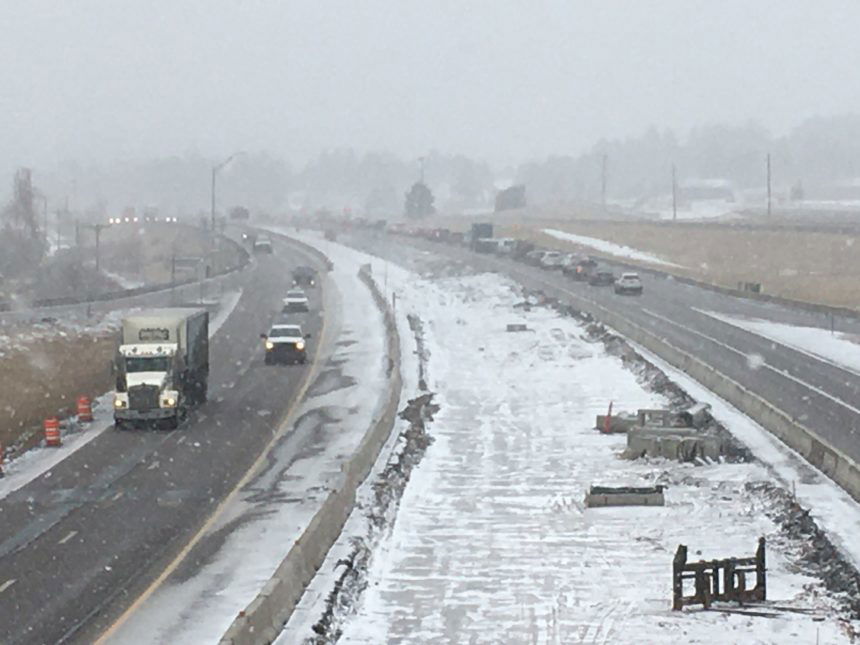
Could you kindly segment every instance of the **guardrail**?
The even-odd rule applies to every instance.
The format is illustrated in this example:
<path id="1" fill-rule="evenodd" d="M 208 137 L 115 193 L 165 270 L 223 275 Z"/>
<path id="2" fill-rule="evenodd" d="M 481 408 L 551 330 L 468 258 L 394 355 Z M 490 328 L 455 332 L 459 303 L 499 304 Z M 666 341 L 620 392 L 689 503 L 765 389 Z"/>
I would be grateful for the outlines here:
<path id="1" fill-rule="evenodd" d="M 36 321 L 63 315 L 90 315 L 93 311 L 108 310 L 116 307 L 106 306 L 123 303 L 133 307 L 136 303 L 153 305 L 147 298 L 159 294 L 163 295 L 164 305 L 171 304 L 173 300 L 202 299 L 208 285 L 223 283 L 224 278 L 244 269 L 250 263 L 250 255 L 239 243 L 225 236 L 220 236 L 221 241 L 233 247 L 237 251 L 238 263 L 230 265 L 204 279 L 191 279 L 170 283 L 165 283 L 93 295 L 82 298 L 54 298 L 37 300 L 27 309 L 0 311 L 0 321 Z"/>
<path id="2" fill-rule="evenodd" d="M 354 506 L 357 489 L 368 475 L 393 428 L 400 400 L 402 385 L 400 369 L 400 341 L 393 313 L 368 272 L 364 270 L 358 275 L 368 286 L 378 307 L 383 315 L 386 331 L 388 357 L 394 367 L 385 408 L 367 431 L 354 454 L 342 466 L 338 480 L 303 533 L 295 542 L 271 578 L 252 602 L 234 621 L 220 641 L 220 645 L 248 645 L 273 642 L 292 614 L 306 588 L 325 559 L 330 549 L 338 538 Z M 314 248 L 289 238 L 303 248 Z M 317 249 L 315 253 L 324 257 Z"/>

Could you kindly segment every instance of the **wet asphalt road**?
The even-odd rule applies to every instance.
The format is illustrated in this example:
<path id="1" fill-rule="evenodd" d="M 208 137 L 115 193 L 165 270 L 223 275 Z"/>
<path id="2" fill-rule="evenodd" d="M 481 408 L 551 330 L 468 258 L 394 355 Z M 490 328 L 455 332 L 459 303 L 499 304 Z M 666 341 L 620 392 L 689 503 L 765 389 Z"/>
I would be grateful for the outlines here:
<path id="1" fill-rule="evenodd" d="M 560 271 L 549 271 L 497 256 L 474 253 L 465 248 L 411 238 L 376 236 L 357 234 L 353 239 L 357 246 L 410 268 L 420 267 L 420 255 L 429 253 L 460 262 L 482 270 L 498 271 L 531 288 L 542 289 L 548 294 L 576 304 L 574 297 L 584 297 L 622 314 L 635 323 L 654 332 L 676 346 L 694 355 L 801 422 L 843 453 L 860 463 L 860 371 L 851 371 L 715 319 L 698 310 L 733 316 L 756 318 L 788 324 L 836 330 L 860 335 L 860 320 L 843 316 L 830 317 L 824 314 L 775 304 L 739 298 L 641 272 L 644 289 L 642 296 L 618 296 L 609 287 L 592 287 L 564 276 Z M 604 262 L 617 274 L 627 269 Z"/>
<path id="2" fill-rule="evenodd" d="M 178 431 L 169 432 L 149 430 L 115 431 L 112 427 L 53 469 L 0 502 L 0 644 L 88 642 L 121 613 L 179 551 L 253 463 L 292 404 L 311 366 L 264 366 L 260 336 L 278 316 L 280 301 L 289 285 L 290 266 L 312 262 L 277 241 L 275 255 L 259 257 L 245 272 L 244 292 L 235 309 L 211 341 L 209 402 L 191 413 Z M 320 293 L 311 289 L 311 313 L 303 315 L 302 326 L 312 334 L 310 349 L 314 353 L 321 329 Z"/>

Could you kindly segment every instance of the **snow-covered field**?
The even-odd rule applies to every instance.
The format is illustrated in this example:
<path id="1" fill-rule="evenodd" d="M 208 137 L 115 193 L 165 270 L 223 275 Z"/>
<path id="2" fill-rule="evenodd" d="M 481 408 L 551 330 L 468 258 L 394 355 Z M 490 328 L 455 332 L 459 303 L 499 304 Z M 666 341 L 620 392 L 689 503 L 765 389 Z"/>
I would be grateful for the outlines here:
<path id="1" fill-rule="evenodd" d="M 511 281 L 489 274 L 435 279 L 400 270 L 387 272 L 389 287 L 396 292 L 401 334 L 410 333 L 402 317 L 412 313 L 424 321 L 428 384 L 441 408 L 429 428 L 434 440 L 406 488 L 396 520 L 370 560 L 364 593 L 343 619 L 342 643 L 820 643 L 848 642 L 836 615 L 835 602 L 818 579 L 801 573 L 795 558 L 803 545 L 791 540 L 766 514 L 768 501 L 745 484 L 774 480 L 772 471 L 762 463 L 693 465 L 662 461 L 624 461 L 619 456 L 625 442 L 623 435 L 604 436 L 593 429 L 595 417 L 613 400 L 617 411 L 664 404 L 598 343 L 587 340 L 582 325 L 551 310 L 514 308 L 523 296 Z M 694 559 L 752 555 L 758 536 L 768 537 L 768 599 L 775 606 L 811 610 L 814 615 L 785 611 L 771 618 L 702 611 L 671 612 L 671 561 L 678 544 L 687 544 Z M 584 509 L 582 501 L 589 484 L 627 485 L 667 483 L 666 507 Z M 314 582 L 314 591 L 278 643 L 294 643 L 314 637 L 308 626 L 326 609 L 324 585 Z M 352 540 L 366 537 L 355 514 L 335 551 L 337 557 Z M 357 260 L 358 253 L 325 245 L 336 265 Z M 525 321 L 531 331 L 508 334 L 505 323 Z M 336 563 L 330 556 L 321 572 L 330 581 Z"/>
<path id="2" fill-rule="evenodd" d="M 543 229 L 543 233 L 562 240 L 585 246 L 616 257 L 630 259 L 668 267 L 681 267 L 655 255 L 613 243 L 597 238 L 579 235 L 553 229 Z"/>

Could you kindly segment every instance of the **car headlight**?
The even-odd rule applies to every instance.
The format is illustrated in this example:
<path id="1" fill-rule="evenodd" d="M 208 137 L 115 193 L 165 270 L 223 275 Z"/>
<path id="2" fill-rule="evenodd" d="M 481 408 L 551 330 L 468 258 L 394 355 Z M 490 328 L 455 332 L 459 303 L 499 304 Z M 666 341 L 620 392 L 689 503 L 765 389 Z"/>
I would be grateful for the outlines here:
<path id="1" fill-rule="evenodd" d="M 265 343 L 265 346 L 267 350 L 270 350 L 274 349 L 274 343 L 271 341 L 267 340 Z"/>
<path id="2" fill-rule="evenodd" d="M 176 400 L 172 397 L 168 397 L 164 399 L 163 398 L 163 403 L 164 407 L 166 407 L 170 408 L 175 407 L 176 403 Z"/>
<path id="3" fill-rule="evenodd" d="M 296 347 L 298 350 L 302 350 L 305 348 L 305 344 L 303 340 L 302 342 L 301 340 L 296 343 Z"/>

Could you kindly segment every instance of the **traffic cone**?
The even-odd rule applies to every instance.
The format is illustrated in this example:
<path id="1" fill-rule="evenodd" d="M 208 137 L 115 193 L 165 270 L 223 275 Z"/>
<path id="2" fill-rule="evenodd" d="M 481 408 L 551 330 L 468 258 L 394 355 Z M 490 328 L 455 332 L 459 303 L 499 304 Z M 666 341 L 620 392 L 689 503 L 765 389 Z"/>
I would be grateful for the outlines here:
<path id="1" fill-rule="evenodd" d="M 45 445 L 49 447 L 57 447 L 61 446 L 61 440 L 59 423 L 59 419 L 56 417 L 50 417 L 44 420 Z"/>
<path id="2" fill-rule="evenodd" d="M 611 432 L 611 419 L 613 403 L 614 402 L 610 401 L 608 411 L 605 420 L 604 425 L 603 432 L 607 434 Z"/>
<path id="3" fill-rule="evenodd" d="M 93 422 L 92 404 L 90 398 L 86 396 L 80 396 L 77 400 L 77 416 L 79 422 Z"/>

